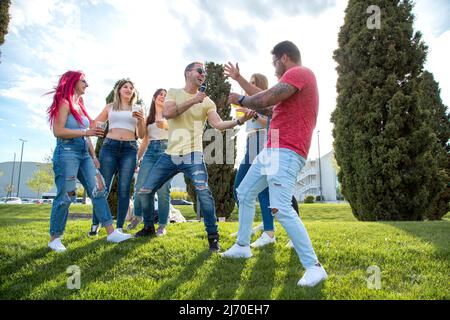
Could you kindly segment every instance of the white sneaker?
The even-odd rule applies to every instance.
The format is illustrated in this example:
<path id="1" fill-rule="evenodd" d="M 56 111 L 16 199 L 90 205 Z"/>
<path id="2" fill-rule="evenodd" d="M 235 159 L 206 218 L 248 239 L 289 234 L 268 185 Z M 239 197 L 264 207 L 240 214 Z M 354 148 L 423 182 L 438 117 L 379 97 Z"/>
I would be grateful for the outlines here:
<path id="1" fill-rule="evenodd" d="M 256 234 L 258 231 L 263 230 L 263 225 L 261 222 L 261 224 L 257 226 L 252 229 L 252 235 Z M 236 232 L 229 235 L 231 237 L 237 237 L 238 232 Z"/>
<path id="2" fill-rule="evenodd" d="M 131 238 L 132 236 L 129 234 L 124 234 L 117 229 L 107 236 L 107 241 L 117 243 L 121 243 L 119 242 L 125 241 Z"/>
<path id="3" fill-rule="evenodd" d="M 60 253 L 66 251 L 66 249 L 64 245 L 62 244 L 61 239 L 61 238 L 55 238 L 54 240 L 48 243 L 48 247 L 52 250 L 58 253 Z"/>
<path id="4" fill-rule="evenodd" d="M 327 278 L 327 274 L 323 267 L 321 266 L 313 266 L 315 267 L 307 268 L 302 278 L 298 281 L 297 285 L 300 286 L 312 287 L 316 285 Z"/>
<path id="5" fill-rule="evenodd" d="M 288 240 L 290 241 L 286 244 L 286 247 L 290 248 L 294 248 L 294 246 L 292 242 L 292 240 Z"/>
<path id="6" fill-rule="evenodd" d="M 262 222 L 261 224 L 257 226 L 252 229 L 252 235 L 256 234 L 258 231 L 262 231 L 263 229 L 264 228 Z"/>
<path id="7" fill-rule="evenodd" d="M 251 247 L 255 248 L 259 248 L 276 242 L 275 235 L 273 238 L 269 236 L 266 232 L 263 232 L 261 236 L 254 242 L 250 245 Z"/>
<path id="8" fill-rule="evenodd" d="M 231 248 L 226 251 L 222 253 L 220 253 L 221 256 L 227 258 L 248 258 L 252 257 L 252 252 L 251 254 L 250 246 L 241 246 L 237 244 L 234 244 Z"/>
<path id="9" fill-rule="evenodd" d="M 123 228 L 117 228 L 116 230 L 122 233 L 123 233 Z"/>

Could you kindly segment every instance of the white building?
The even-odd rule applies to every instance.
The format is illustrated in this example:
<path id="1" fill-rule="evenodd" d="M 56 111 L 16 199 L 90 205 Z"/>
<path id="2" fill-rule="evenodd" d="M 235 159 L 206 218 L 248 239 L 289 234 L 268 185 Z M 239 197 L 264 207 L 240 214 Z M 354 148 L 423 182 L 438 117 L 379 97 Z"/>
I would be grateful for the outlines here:
<path id="1" fill-rule="evenodd" d="M 339 186 L 333 152 L 330 152 L 320 158 L 320 169 L 319 166 L 319 159 L 312 160 L 308 160 L 297 178 L 297 185 L 294 194 L 298 201 L 303 201 L 307 195 L 320 196 L 320 189 L 322 186 L 322 196 L 324 201 L 334 201 L 341 200 L 342 198 L 338 190 Z"/>

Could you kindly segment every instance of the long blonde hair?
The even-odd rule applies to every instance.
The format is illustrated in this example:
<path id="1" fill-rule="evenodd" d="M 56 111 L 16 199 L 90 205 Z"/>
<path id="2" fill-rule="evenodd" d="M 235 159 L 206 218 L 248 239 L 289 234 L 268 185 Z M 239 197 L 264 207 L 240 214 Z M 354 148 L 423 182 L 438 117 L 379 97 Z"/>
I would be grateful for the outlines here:
<path id="1" fill-rule="evenodd" d="M 256 73 L 252 75 L 251 78 L 253 77 L 255 80 L 255 86 L 263 90 L 267 90 L 269 85 L 268 86 L 268 81 L 267 77 L 262 74 L 258 73 Z"/>
<path id="2" fill-rule="evenodd" d="M 130 101 L 130 106 L 132 106 L 136 103 L 137 99 L 137 92 L 134 84 L 131 80 L 127 78 L 128 79 L 123 79 L 119 80 L 115 89 L 114 90 L 114 96 L 112 106 L 112 110 L 116 111 L 120 111 L 120 105 L 121 101 L 120 96 L 120 89 L 127 83 L 131 84 L 133 86 L 134 90 L 133 94 Z"/>

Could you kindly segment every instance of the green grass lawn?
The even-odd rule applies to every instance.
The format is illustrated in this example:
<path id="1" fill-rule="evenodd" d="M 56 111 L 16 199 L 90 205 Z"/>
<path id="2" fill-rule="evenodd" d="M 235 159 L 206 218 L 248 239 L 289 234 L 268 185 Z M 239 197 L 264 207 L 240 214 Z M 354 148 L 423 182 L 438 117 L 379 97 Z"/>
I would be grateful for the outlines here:
<path id="1" fill-rule="evenodd" d="M 443 221 L 431 222 L 359 222 L 355 220 L 347 204 L 305 204 L 300 206 L 302 218 L 308 230 L 318 256 L 330 276 L 328 280 L 314 288 L 300 288 L 295 285 L 304 272 L 294 251 L 285 246 L 289 238 L 277 222 L 277 241 L 275 245 L 253 251 L 254 256 L 247 260 L 227 260 L 216 254 L 209 255 L 203 223 L 196 222 L 171 224 L 166 237 L 147 239 L 134 239 L 121 244 L 106 243 L 106 234 L 103 229 L 95 240 L 87 237 L 90 221 L 85 219 L 69 220 L 63 242 L 68 249 L 64 254 L 57 254 L 47 249 L 50 205 L 0 205 L 0 299 L 450 299 L 450 219 L 448 214 Z M 236 212 L 230 222 L 219 222 L 222 249 L 228 249 L 235 241 L 227 235 L 237 231 Z M 66 269 L 73 264 L 81 269 L 81 288 L 77 290 L 68 290 Z M 372 265 L 381 269 L 381 289 L 368 289 L 367 279 L 370 275 L 367 270 Z M 189 220 L 196 216 L 191 207 L 177 206 Z M 73 205 L 70 212 L 91 212 L 91 206 Z"/>

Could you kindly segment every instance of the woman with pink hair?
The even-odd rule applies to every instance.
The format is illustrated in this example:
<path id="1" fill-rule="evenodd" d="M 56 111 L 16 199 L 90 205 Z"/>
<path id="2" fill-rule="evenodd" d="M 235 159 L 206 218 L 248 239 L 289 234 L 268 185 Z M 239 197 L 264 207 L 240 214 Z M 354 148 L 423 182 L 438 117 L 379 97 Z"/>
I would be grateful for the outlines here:
<path id="1" fill-rule="evenodd" d="M 57 189 L 57 194 L 52 206 L 50 221 L 50 237 L 49 248 L 57 252 L 62 252 L 66 250 L 61 240 L 66 225 L 70 204 L 76 200 L 76 181 L 79 180 L 92 200 L 95 214 L 107 231 L 107 240 L 116 243 L 129 239 L 131 236 L 114 229 L 113 220 L 107 201 L 107 192 L 97 172 L 98 164 L 90 136 L 104 136 L 103 129 L 89 126 L 92 122 L 85 109 L 82 97 L 88 85 L 83 73 L 79 71 L 68 71 L 60 77 L 59 82 L 54 91 L 53 102 L 47 110 L 50 124 L 57 141 L 53 156 L 53 168 L 55 175 L 55 182 Z"/>

